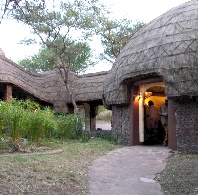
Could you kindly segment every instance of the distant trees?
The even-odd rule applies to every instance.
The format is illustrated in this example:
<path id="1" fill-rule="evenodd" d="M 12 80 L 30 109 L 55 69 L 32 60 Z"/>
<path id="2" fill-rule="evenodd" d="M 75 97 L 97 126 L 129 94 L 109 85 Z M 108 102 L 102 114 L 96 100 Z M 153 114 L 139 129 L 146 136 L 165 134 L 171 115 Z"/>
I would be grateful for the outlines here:
<path id="1" fill-rule="evenodd" d="M 67 65 L 69 70 L 74 72 L 77 74 L 85 72 L 88 68 L 94 65 L 93 58 L 92 59 L 91 49 L 89 45 L 85 42 L 69 43 L 70 41 L 69 39 L 68 42 L 69 47 L 65 48 L 64 56 L 62 57 Z M 46 71 L 53 68 L 54 67 L 54 63 L 53 59 L 55 55 L 52 51 L 47 48 L 43 46 L 40 50 L 38 54 L 33 55 L 28 58 L 23 59 L 19 61 L 19 65 L 25 68 L 27 71 L 39 73 Z"/>

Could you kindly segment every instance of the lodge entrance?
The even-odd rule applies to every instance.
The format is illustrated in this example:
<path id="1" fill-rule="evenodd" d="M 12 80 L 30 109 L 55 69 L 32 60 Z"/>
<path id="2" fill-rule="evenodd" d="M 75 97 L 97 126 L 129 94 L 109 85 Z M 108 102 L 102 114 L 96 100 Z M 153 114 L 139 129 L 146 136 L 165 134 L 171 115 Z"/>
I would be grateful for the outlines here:
<path id="1" fill-rule="evenodd" d="M 135 83 L 132 87 L 131 96 L 130 106 L 129 127 L 129 145 L 133 146 L 136 145 L 143 144 L 145 145 L 162 144 L 165 135 L 164 129 L 161 123 L 159 112 L 160 107 L 165 103 L 166 96 L 165 95 L 165 83 L 160 79 L 149 79 L 147 80 L 139 81 Z M 177 150 L 176 131 L 176 121 L 173 100 L 168 99 L 168 147 L 173 150 Z M 158 117 L 157 115 L 155 123 L 149 119 L 149 101 L 152 101 L 157 111 Z"/>
<path id="2" fill-rule="evenodd" d="M 151 83 L 142 85 L 139 85 L 140 94 L 139 99 L 139 131 L 140 141 L 144 144 L 152 145 L 155 144 L 162 144 L 165 136 L 165 132 L 163 127 L 161 123 L 160 111 L 160 107 L 164 104 L 165 100 L 165 86 L 163 82 L 159 82 L 155 83 Z"/>
<path id="3" fill-rule="evenodd" d="M 165 130 L 161 122 L 160 109 L 160 107 L 164 104 L 165 100 L 165 87 L 159 86 L 154 86 L 150 88 L 146 90 L 146 91 L 144 94 L 144 144 L 149 145 L 158 144 L 162 145 L 166 134 Z"/>

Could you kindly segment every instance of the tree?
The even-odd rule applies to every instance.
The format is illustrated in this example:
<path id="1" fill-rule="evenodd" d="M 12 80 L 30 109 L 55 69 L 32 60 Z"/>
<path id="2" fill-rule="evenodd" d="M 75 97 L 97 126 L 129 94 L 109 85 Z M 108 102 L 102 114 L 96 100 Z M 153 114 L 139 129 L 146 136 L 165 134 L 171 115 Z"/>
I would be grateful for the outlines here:
<path id="1" fill-rule="evenodd" d="M 73 35 L 77 29 L 81 33 L 91 27 L 90 19 L 87 14 L 90 10 L 93 12 L 92 8 L 90 8 L 90 2 L 87 2 L 87 6 L 83 8 L 79 1 L 74 1 L 74 3 L 68 2 L 60 2 L 60 7 L 57 12 L 55 7 L 52 9 L 47 9 L 47 7 L 44 7 L 39 4 L 35 4 L 34 1 L 26 2 L 21 4 L 20 8 L 16 9 L 13 15 L 14 18 L 28 25 L 32 28 L 34 34 L 40 38 L 41 44 L 47 48 L 51 55 L 51 59 L 54 65 L 57 69 L 59 73 L 62 78 L 67 90 L 69 94 L 74 107 L 75 113 L 77 110 L 77 108 L 72 91 L 68 83 L 69 65 L 66 60 L 68 48 L 73 45 L 77 44 L 81 41 L 79 37 L 75 38 Z M 82 53 L 80 50 L 78 56 L 83 57 Z M 95 3 L 95 0 L 92 0 L 93 4 Z M 33 40 L 29 40 L 30 42 Z"/>
<path id="2" fill-rule="evenodd" d="M 102 45 L 104 49 L 104 52 L 100 54 L 100 59 L 109 61 L 109 62 L 113 63 L 120 53 L 123 48 L 129 41 L 133 35 L 145 25 L 145 23 L 138 21 L 134 23 L 132 20 L 124 18 L 115 19 L 111 19 L 112 17 L 112 13 L 109 8 L 103 5 L 97 3 L 101 2 L 97 0 L 95 0 L 96 4 L 93 4 L 93 2 L 89 1 L 81 1 L 79 0 L 79 4 L 86 6 L 86 2 L 90 2 L 88 3 L 92 4 L 91 9 L 94 11 L 92 12 L 88 12 L 88 18 L 92 20 L 90 21 L 91 25 L 90 26 L 91 32 L 89 31 L 92 35 L 98 35 L 100 38 Z"/>
<path id="3" fill-rule="evenodd" d="M 79 0 L 60 2 L 59 7 L 53 5 L 49 9 L 38 2 L 40 0 L 21 2 L 20 7 L 17 8 L 13 14 L 14 18 L 23 23 L 28 25 L 32 28 L 32 32 L 40 38 L 40 44 L 45 46 L 52 55 L 51 60 L 59 72 L 65 84 L 67 90 L 70 95 L 71 100 L 74 106 L 75 112 L 77 109 L 73 94 L 68 84 L 69 63 L 65 60 L 67 55 L 67 50 L 72 44 L 82 42 L 83 39 L 87 39 L 94 35 L 100 35 L 105 51 L 103 58 L 112 61 L 116 58 L 122 48 L 134 33 L 141 25 L 136 28 L 129 27 L 130 21 L 128 20 L 109 20 L 110 12 L 102 3 L 101 5 L 99 0 Z M 32 39 L 25 42 L 31 43 Z M 80 33 L 80 36 L 76 35 Z"/>
<path id="4" fill-rule="evenodd" d="M 101 59 L 104 59 L 112 63 L 113 63 L 120 53 L 123 48 L 129 41 L 134 34 L 145 25 L 144 24 L 143 22 L 138 22 L 134 24 L 131 20 L 126 19 L 116 20 L 110 20 L 104 17 L 100 23 L 99 28 L 97 33 L 101 36 L 101 42 L 103 46 L 105 52 L 100 54 Z"/>
<path id="5" fill-rule="evenodd" d="M 131 20 L 125 18 L 117 19 L 112 19 L 111 12 L 102 6 L 100 7 L 93 6 L 94 12 L 92 16 L 88 16 L 91 18 L 95 21 L 95 25 L 93 25 L 92 33 L 98 35 L 99 35 L 104 51 L 100 56 L 102 60 L 104 59 L 112 63 L 113 63 L 120 53 L 123 48 L 129 41 L 134 34 L 145 25 L 145 23 L 138 21 L 135 23 Z"/>
<path id="6" fill-rule="evenodd" d="M 70 40 L 67 40 L 69 46 L 65 49 L 64 54 L 65 52 L 64 59 L 65 62 L 68 66 L 69 70 L 74 72 L 77 74 L 81 73 L 85 71 L 90 67 L 94 65 L 93 59 L 91 53 L 91 49 L 89 45 L 85 42 L 80 42 L 69 44 Z M 44 71 L 46 71 L 53 68 L 54 66 L 53 58 L 55 55 L 47 48 L 43 46 L 42 49 L 40 49 L 39 53 L 32 56 L 19 61 L 19 65 L 20 65 L 26 69 L 27 71 L 40 73 Z"/>
<path id="7" fill-rule="evenodd" d="M 0 18 L 1 16 L 0 22 L 0 24 L 2 19 L 3 19 L 7 12 L 11 12 L 17 8 L 18 8 L 22 9 L 20 7 L 20 3 L 21 1 L 28 2 L 28 0 L 2 0 L 0 2 Z M 34 2 L 43 6 L 45 6 L 45 0 L 33 0 L 31 1 L 36 1 Z M 29 0 L 30 1 L 32 0 Z"/>

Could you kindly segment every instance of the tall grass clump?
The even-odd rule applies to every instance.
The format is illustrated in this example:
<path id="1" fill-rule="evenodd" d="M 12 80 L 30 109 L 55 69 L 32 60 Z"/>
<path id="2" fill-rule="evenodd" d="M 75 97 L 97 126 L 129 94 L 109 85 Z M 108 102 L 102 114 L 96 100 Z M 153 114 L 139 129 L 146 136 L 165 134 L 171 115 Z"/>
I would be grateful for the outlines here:
<path id="1" fill-rule="evenodd" d="M 78 139 L 83 139 L 83 127 L 81 117 L 77 115 L 71 114 L 68 115 L 64 114 L 57 115 L 47 106 L 43 111 L 40 107 L 38 103 L 28 100 L 20 100 L 12 99 L 11 102 L 6 102 L 0 101 L 0 136 L 1 140 L 6 139 L 11 141 L 13 145 L 14 151 L 21 151 L 21 138 L 27 139 L 27 141 L 39 144 L 41 143 L 43 139 L 49 139 L 54 138 L 63 140 Z"/>
<path id="2" fill-rule="evenodd" d="M 2 101 L 0 101 L 0 139 L 3 139 L 3 132 L 5 123 L 4 125 L 4 117 L 5 119 L 4 115 L 5 117 L 4 112 L 4 102 Z"/>
<path id="3" fill-rule="evenodd" d="M 58 127 L 57 126 L 54 116 L 52 115 L 54 114 L 49 111 L 38 109 L 35 110 L 35 111 L 27 113 L 26 128 L 26 135 L 27 139 L 38 144 L 40 144 L 43 138 L 52 138 L 54 130 Z"/>
<path id="4" fill-rule="evenodd" d="M 6 129 L 8 133 L 11 138 L 12 143 L 13 143 L 15 151 L 16 150 L 20 150 L 20 140 L 25 130 L 25 126 L 24 126 L 26 119 L 26 112 L 21 106 L 16 103 L 16 100 L 12 100 L 12 102 L 8 103 L 1 101 L 0 111 L 1 129 L 2 131 L 6 131 Z"/>
<path id="5" fill-rule="evenodd" d="M 1 101 L 0 104 L 0 130 L 1 136 L 6 135 L 10 137 L 13 145 L 14 150 L 19 151 L 21 150 L 21 143 L 20 145 L 21 138 L 26 138 L 31 141 L 38 143 L 40 143 L 42 139 L 42 138 L 46 137 L 48 138 L 52 136 L 54 129 L 56 129 L 56 122 L 54 119 L 54 114 L 52 113 L 48 110 L 41 110 L 38 103 L 28 100 L 20 100 L 12 99 L 11 102 L 5 102 Z"/>

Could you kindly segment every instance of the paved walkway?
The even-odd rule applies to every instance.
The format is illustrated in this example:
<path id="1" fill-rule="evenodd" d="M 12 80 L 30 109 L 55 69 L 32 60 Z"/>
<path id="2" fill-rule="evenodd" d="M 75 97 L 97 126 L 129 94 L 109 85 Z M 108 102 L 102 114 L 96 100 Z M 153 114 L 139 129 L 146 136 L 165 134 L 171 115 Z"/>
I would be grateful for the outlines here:
<path id="1" fill-rule="evenodd" d="M 155 175 L 164 169 L 166 164 L 166 159 L 171 155 L 170 151 L 166 147 L 158 146 L 134 146 L 130 147 L 124 147 L 111 152 L 93 162 L 93 164 L 90 168 L 89 174 L 90 178 L 89 182 L 90 186 L 90 195 L 163 195 L 160 185 L 154 179 Z"/>

